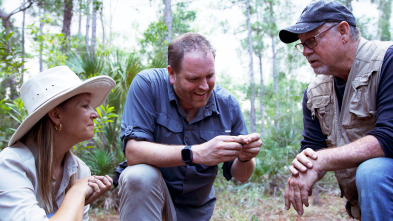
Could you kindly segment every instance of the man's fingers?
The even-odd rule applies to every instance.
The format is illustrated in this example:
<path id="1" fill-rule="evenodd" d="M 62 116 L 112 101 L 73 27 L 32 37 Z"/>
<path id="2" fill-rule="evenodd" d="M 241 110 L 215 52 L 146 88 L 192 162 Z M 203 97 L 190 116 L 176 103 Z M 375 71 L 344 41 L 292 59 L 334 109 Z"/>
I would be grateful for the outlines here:
<path id="1" fill-rule="evenodd" d="M 301 190 L 300 190 L 298 185 L 295 185 L 294 190 L 294 202 L 292 202 L 293 205 L 295 209 L 298 213 L 300 215 L 304 214 L 303 213 L 303 207 L 301 194 Z"/>
<path id="2" fill-rule="evenodd" d="M 263 143 L 262 142 L 259 138 L 258 140 L 247 143 L 242 145 L 243 146 L 243 150 L 244 149 L 259 148 L 260 149 Z"/>
<path id="3" fill-rule="evenodd" d="M 290 204 L 289 195 L 290 189 L 289 191 L 290 186 L 288 185 L 287 184 L 287 188 L 286 188 L 284 196 L 285 200 L 285 209 L 288 210 L 290 209 Z"/>
<path id="4" fill-rule="evenodd" d="M 302 163 L 300 162 L 299 162 L 298 158 L 296 158 L 292 161 L 292 165 L 293 167 L 301 172 L 306 172 L 307 170 L 306 166 Z"/>
<path id="5" fill-rule="evenodd" d="M 304 152 L 303 152 L 299 154 L 298 154 L 294 160 L 293 162 L 293 164 L 295 160 L 296 161 L 303 166 L 304 166 L 310 169 L 314 166 L 313 165 L 309 157 L 304 154 Z"/>
<path id="6" fill-rule="evenodd" d="M 307 208 L 309 205 L 308 197 L 309 191 L 304 188 L 302 188 L 301 191 L 301 198 L 302 204 L 304 204 Z"/>
<path id="7" fill-rule="evenodd" d="M 234 150 L 238 151 L 238 152 L 242 150 L 242 145 L 237 142 L 226 142 L 222 144 L 223 149 L 226 150 Z"/>
<path id="8" fill-rule="evenodd" d="M 290 165 L 289 170 L 292 174 L 292 175 L 297 176 L 299 173 L 299 171 L 292 166 L 291 167 Z"/>
<path id="9" fill-rule="evenodd" d="M 221 135 L 214 138 L 224 142 L 231 142 L 242 143 L 246 143 L 246 140 L 244 135 L 235 136 L 227 135 Z"/>
<path id="10" fill-rule="evenodd" d="M 305 154 L 308 158 L 309 157 L 314 160 L 317 160 L 318 156 L 316 152 L 310 148 L 306 148 L 303 152 L 304 152 L 304 156 Z"/>

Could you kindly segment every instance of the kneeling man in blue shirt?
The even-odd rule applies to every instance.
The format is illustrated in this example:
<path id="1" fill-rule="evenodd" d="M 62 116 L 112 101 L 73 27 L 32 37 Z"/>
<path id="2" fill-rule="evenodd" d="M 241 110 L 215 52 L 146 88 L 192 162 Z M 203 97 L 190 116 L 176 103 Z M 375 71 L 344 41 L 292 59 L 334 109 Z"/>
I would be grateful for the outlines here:
<path id="1" fill-rule="evenodd" d="M 119 165 L 117 170 L 120 200 L 120 220 L 209 220 L 212 215 L 216 201 L 213 184 L 218 170 L 218 164 L 222 163 L 223 174 L 228 181 L 233 177 L 237 180 L 243 182 L 249 179 L 255 167 L 255 158 L 260 150 L 262 143 L 259 134 L 248 134 L 238 101 L 234 97 L 229 91 L 215 84 L 215 51 L 207 39 L 197 33 L 186 33 L 175 39 L 168 47 L 168 68 L 146 70 L 139 73 L 134 79 L 129 89 L 121 122 L 121 133 L 122 147 L 127 160 Z"/>

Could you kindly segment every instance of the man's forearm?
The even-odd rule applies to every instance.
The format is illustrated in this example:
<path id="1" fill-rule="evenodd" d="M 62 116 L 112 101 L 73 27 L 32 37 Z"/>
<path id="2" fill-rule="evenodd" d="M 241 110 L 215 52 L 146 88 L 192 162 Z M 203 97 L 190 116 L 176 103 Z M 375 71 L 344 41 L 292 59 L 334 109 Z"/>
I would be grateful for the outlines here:
<path id="1" fill-rule="evenodd" d="M 318 156 L 317 163 L 317 169 L 323 171 L 334 171 L 358 166 L 361 163 L 367 160 L 373 158 L 386 156 L 385 155 L 382 148 L 379 142 L 373 135 L 368 135 L 364 137 L 346 145 L 340 147 L 323 149 L 323 150 L 317 152 Z"/>
<path id="2" fill-rule="evenodd" d="M 241 182 L 244 182 L 248 180 L 252 174 L 255 168 L 256 164 L 255 160 L 254 158 L 247 162 L 241 162 L 237 159 L 235 159 L 231 169 L 231 175 L 237 180 Z"/>
<path id="3" fill-rule="evenodd" d="M 143 164 L 147 164 L 158 167 L 167 167 L 180 166 L 184 164 L 181 158 L 181 150 L 185 147 L 180 145 L 169 145 L 161 144 L 145 141 L 127 140 L 126 154 L 127 164 L 130 165 Z"/>

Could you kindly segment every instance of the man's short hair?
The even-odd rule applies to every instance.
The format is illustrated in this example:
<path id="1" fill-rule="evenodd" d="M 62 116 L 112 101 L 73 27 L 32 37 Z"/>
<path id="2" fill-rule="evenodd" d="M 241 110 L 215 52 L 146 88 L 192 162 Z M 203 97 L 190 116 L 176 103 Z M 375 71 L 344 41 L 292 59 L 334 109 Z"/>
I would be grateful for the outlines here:
<path id="1" fill-rule="evenodd" d="M 175 73 L 179 73 L 181 69 L 181 64 L 185 54 L 190 52 L 197 51 L 204 52 L 207 56 L 207 54 L 212 53 L 215 58 L 215 49 L 211 45 L 209 41 L 203 36 L 199 34 L 195 33 L 186 33 L 181 35 L 172 41 L 168 47 L 168 63 L 174 71 Z"/>

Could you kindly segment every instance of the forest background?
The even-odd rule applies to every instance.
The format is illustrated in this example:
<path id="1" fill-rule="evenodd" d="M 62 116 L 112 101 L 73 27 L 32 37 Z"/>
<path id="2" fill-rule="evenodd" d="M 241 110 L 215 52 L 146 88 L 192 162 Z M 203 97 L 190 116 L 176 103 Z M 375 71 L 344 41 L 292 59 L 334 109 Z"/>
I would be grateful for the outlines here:
<path id="1" fill-rule="evenodd" d="M 215 183 L 218 201 L 212 220 L 348 220 L 333 174 L 329 172 L 313 189 L 313 203 L 303 217 L 296 216 L 294 211 L 283 211 L 283 194 L 289 174 L 287 167 L 298 152 L 303 127 L 302 122 L 301 102 L 304 90 L 314 75 L 306 60 L 294 47 L 294 43 L 286 45 L 278 40 L 278 31 L 294 23 L 305 6 L 314 1 L 278 0 L 149 0 L 137 1 L 115 0 L 0 0 L 0 95 L 0 149 L 5 148 L 10 137 L 19 124 L 27 115 L 17 91 L 25 80 L 41 71 L 54 66 L 67 65 L 83 79 L 98 75 L 109 75 L 118 83 L 104 104 L 97 109 L 99 117 L 96 121 L 95 136 L 90 140 L 77 145 L 72 149 L 91 169 L 93 174 L 108 174 L 112 176 L 118 163 L 124 160 L 119 141 L 120 120 L 128 88 L 134 76 L 143 69 L 166 67 L 167 44 L 175 37 L 186 32 L 197 32 L 207 37 L 217 50 L 216 63 L 217 83 L 230 90 L 239 100 L 249 131 L 260 133 L 264 143 L 257 159 L 257 167 L 250 180 L 244 184 L 234 181 L 227 182 L 219 176 Z M 353 11 L 362 34 L 366 39 L 392 40 L 390 24 L 393 0 L 347 0 L 341 2 Z M 90 218 L 117 220 L 117 208 L 118 204 L 117 189 L 113 189 L 92 206 Z"/>

